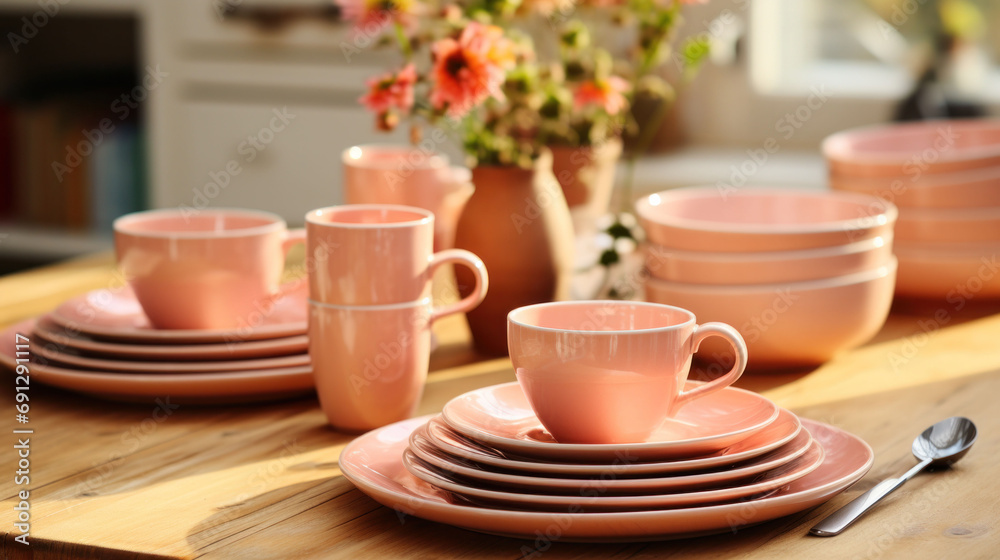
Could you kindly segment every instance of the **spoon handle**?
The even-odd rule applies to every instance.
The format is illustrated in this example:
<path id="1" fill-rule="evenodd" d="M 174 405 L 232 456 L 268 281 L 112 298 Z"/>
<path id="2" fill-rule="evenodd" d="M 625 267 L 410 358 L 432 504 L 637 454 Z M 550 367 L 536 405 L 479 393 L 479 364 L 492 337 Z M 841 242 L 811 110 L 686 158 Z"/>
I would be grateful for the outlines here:
<path id="1" fill-rule="evenodd" d="M 827 517 L 810 529 L 810 535 L 828 537 L 838 535 L 877 503 L 931 463 L 931 460 L 925 460 L 912 468 L 901 477 L 886 479 L 859 496 Z"/>

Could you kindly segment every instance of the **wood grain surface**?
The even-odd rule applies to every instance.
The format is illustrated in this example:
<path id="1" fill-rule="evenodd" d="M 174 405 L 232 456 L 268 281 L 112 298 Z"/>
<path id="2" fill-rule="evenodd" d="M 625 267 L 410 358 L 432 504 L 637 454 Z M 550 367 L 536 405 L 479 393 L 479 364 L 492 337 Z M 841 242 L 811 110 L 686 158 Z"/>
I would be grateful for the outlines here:
<path id="1" fill-rule="evenodd" d="M 168 394 L 144 404 L 116 404 L 35 384 L 31 385 L 31 546 L 15 543 L 16 468 L 13 374 L 3 371 L 1 424 L 8 432 L 0 473 L 0 558 L 248 558 L 520 558 L 529 550 L 544 558 L 992 558 L 1000 547 L 1000 484 L 994 458 L 1000 455 L 1000 319 L 995 307 L 972 300 L 959 311 L 950 305 L 924 304 L 896 308 L 877 340 L 810 371 L 747 374 L 737 385 L 759 391 L 804 416 L 833 424 L 861 436 L 877 451 L 871 473 L 848 492 L 815 509 L 731 534 L 672 542 L 607 545 L 582 545 L 556 542 L 537 551 L 533 542 L 483 535 L 398 514 L 363 495 L 341 476 L 336 458 L 353 436 L 330 430 L 314 398 L 266 404 L 219 407 L 173 406 Z M 967 415 L 977 423 L 981 436 L 970 454 L 952 469 L 917 476 L 841 536 L 822 539 L 805 535 L 810 525 L 883 478 L 900 474 L 915 463 L 909 452 L 911 439 L 930 423 L 951 415 Z M 68 297 L 115 282 L 110 254 L 103 254 L 0 279 L 0 327 L 51 309 Z M 483 359 L 469 350 L 468 335 L 460 316 L 436 325 L 442 347 L 435 353 L 420 413 L 438 412 L 448 399 L 478 387 L 513 380 L 509 359 Z"/>

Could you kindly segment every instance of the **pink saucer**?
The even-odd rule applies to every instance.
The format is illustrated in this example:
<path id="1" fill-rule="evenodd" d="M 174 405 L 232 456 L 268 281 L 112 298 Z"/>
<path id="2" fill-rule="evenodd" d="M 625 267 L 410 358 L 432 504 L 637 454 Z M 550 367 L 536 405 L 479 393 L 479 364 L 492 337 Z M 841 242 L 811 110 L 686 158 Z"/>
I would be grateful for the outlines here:
<path id="1" fill-rule="evenodd" d="M 779 410 L 774 403 L 756 393 L 729 387 L 695 400 L 680 409 L 676 416 L 666 420 L 647 442 L 628 444 L 558 444 L 539 422 L 518 383 L 514 382 L 479 389 L 454 398 L 445 405 L 442 411 L 443 420 L 459 433 L 489 446 L 528 457 L 560 460 L 587 461 L 613 460 L 624 453 L 642 460 L 659 460 L 698 456 L 715 452 L 735 444 L 766 427 L 778 418 Z M 697 383 L 688 381 L 687 390 Z"/>
<path id="2" fill-rule="evenodd" d="M 293 368 L 196 374 L 155 374 L 104 373 L 67 369 L 29 362 L 30 374 L 33 380 L 52 386 L 114 400 L 147 402 L 154 397 L 169 397 L 173 403 L 212 404 L 279 400 L 311 393 L 314 387 L 311 366 Z M 12 369 L 16 366 L 14 342 L 16 332 L 28 337 L 29 353 L 41 342 L 31 334 L 35 320 L 28 320 L 0 332 L 0 364 Z"/>
<path id="3" fill-rule="evenodd" d="M 216 330 L 180 330 L 158 329 L 152 326 L 130 287 L 95 290 L 64 302 L 50 316 L 51 320 L 61 326 L 97 337 L 122 341 L 142 341 L 154 343 L 193 343 L 260 340 L 306 334 L 307 326 L 307 314 L 308 282 L 301 280 L 287 283 L 281 287 L 281 293 L 273 301 L 260 305 L 260 314 L 249 318 L 245 328 Z"/>
<path id="4" fill-rule="evenodd" d="M 364 493 L 401 514 L 454 525 L 466 529 L 517 538 L 534 539 L 547 528 L 559 526 L 560 540 L 578 542 L 624 542 L 662 540 L 728 532 L 802 511 L 825 502 L 862 478 L 872 465 L 874 456 L 870 447 L 859 438 L 832 426 L 804 419 L 803 425 L 825 450 L 825 457 L 817 469 L 763 498 L 734 503 L 676 509 L 606 513 L 578 513 L 571 509 L 555 512 L 526 511 L 477 506 L 413 477 L 403 465 L 402 456 L 411 433 L 426 422 L 429 416 L 404 421 L 374 430 L 355 439 L 341 453 L 339 463 L 342 473 Z"/>
<path id="5" fill-rule="evenodd" d="M 778 418 L 764 429 L 725 449 L 703 457 L 665 462 L 633 462 L 631 455 L 623 454 L 604 464 L 562 463 L 526 458 L 502 452 L 468 439 L 452 430 L 437 416 L 431 419 L 423 432 L 434 446 L 454 456 L 493 467 L 543 476 L 549 475 L 568 476 L 599 476 L 607 472 L 610 465 L 629 476 L 642 476 L 685 473 L 702 470 L 730 466 L 742 461 L 747 461 L 777 449 L 797 437 L 802 431 L 801 422 L 797 416 L 786 410 L 780 409 Z"/>
<path id="6" fill-rule="evenodd" d="M 604 466 L 602 474 L 589 478 L 559 478 L 510 473 L 492 469 L 471 461 L 451 456 L 438 448 L 426 437 L 426 425 L 416 430 L 410 438 L 409 451 L 418 458 L 437 470 L 456 475 L 470 481 L 480 481 L 488 487 L 499 487 L 530 492 L 584 495 L 588 492 L 598 491 L 600 495 L 647 494 L 725 486 L 737 486 L 736 482 L 785 466 L 806 454 L 812 443 L 812 437 L 804 430 L 791 442 L 772 452 L 750 461 L 719 470 L 678 475 L 635 478 L 620 478 L 631 475 L 625 468 L 629 463 Z M 758 476 L 754 482 L 762 480 Z"/>
<path id="7" fill-rule="evenodd" d="M 688 507 L 737 500 L 770 491 L 790 483 L 817 469 L 823 461 L 824 452 L 820 444 L 812 440 L 804 455 L 787 464 L 757 475 L 745 484 L 716 489 L 684 492 L 684 488 L 668 493 L 645 493 L 641 495 L 607 496 L 601 480 L 588 486 L 586 482 L 580 484 L 575 495 L 562 495 L 550 494 L 544 489 L 534 488 L 536 495 L 509 491 L 483 489 L 479 481 L 466 482 L 446 471 L 432 467 L 414 455 L 409 449 L 404 452 L 403 464 L 414 476 L 430 484 L 481 503 L 504 505 L 521 508 L 564 510 L 576 506 L 587 512 L 631 511 L 656 508 Z"/>
<path id="8" fill-rule="evenodd" d="M 304 335 L 265 340 L 247 341 L 235 340 L 223 343 L 190 344 L 186 345 L 160 344 L 136 344 L 99 341 L 82 334 L 72 334 L 72 331 L 57 325 L 47 317 L 41 317 L 33 327 L 34 335 L 57 347 L 66 347 L 85 352 L 116 358 L 130 358 L 186 361 L 207 360 L 224 360 L 271 357 L 295 354 L 305 354 L 308 346 L 308 337 Z"/>
<path id="9" fill-rule="evenodd" d="M 241 371 L 286 368 L 309 366 L 311 362 L 307 353 L 269 358 L 237 360 L 224 360 L 197 362 L 134 361 L 94 358 L 78 355 L 68 348 L 50 344 L 39 344 L 32 348 L 33 356 L 45 365 L 65 366 L 74 369 L 94 370 L 99 373 L 121 372 L 132 373 L 198 373 Z"/>

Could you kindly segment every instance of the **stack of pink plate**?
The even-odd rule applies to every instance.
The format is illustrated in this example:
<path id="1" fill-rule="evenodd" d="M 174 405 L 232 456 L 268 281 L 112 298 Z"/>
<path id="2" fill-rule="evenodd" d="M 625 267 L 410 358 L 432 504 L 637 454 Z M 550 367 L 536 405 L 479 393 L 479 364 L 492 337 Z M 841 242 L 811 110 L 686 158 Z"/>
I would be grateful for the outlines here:
<path id="1" fill-rule="evenodd" d="M 864 441 L 832 426 L 801 418 L 757 394 L 730 387 L 692 402 L 663 424 L 647 442 L 628 444 L 563 444 L 555 442 L 537 419 L 517 382 L 478 389 L 449 401 L 439 416 L 411 419 L 369 432 L 353 441 L 340 455 L 340 469 L 359 489 L 381 503 L 403 513 L 482 532 L 533 539 L 540 534 L 570 541 L 628 541 L 686 537 L 730 531 L 794 513 L 825 502 L 863 477 L 873 463 L 873 452 Z"/>
<path id="2" fill-rule="evenodd" d="M 815 365 L 827 361 L 837 353 L 866 342 L 881 329 L 891 305 L 896 268 L 892 252 L 896 208 L 874 196 L 838 192 L 791 189 L 692 187 L 659 192 L 638 200 L 635 210 L 646 233 L 644 283 L 646 300 L 692 310 L 699 322 L 720 321 L 736 327 L 747 342 L 750 368 Z M 708 339 L 702 346 L 701 356 L 729 355 L 723 344 Z"/>
<path id="3" fill-rule="evenodd" d="M 163 330 L 152 327 L 129 287 L 97 290 L 65 302 L 51 313 L 19 323 L 0 333 L 0 363 L 12 368 L 26 362 L 33 380 L 49 385 L 115 400 L 144 401 L 157 397 L 169 397 L 173 403 L 221 403 L 271 400 L 306 394 L 313 390 L 312 372 L 307 351 L 307 282 L 296 282 L 288 285 L 283 294 L 260 308 L 260 313 L 244 328 L 228 330 Z"/>
<path id="4" fill-rule="evenodd" d="M 899 207 L 895 251 L 899 261 L 897 294 L 909 297 L 956 300 L 1000 296 L 1000 276 L 996 259 L 1000 246 L 1000 120 L 944 120 L 915 123 L 886 125 L 841 132 L 826 139 L 822 147 L 829 166 L 831 187 L 836 190 L 875 195 Z"/>

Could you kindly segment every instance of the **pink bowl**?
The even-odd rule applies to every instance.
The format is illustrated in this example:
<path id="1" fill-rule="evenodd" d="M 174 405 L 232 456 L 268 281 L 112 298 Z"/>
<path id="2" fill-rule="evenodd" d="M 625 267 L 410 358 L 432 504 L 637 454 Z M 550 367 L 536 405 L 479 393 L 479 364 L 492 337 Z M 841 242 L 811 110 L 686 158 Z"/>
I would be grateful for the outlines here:
<path id="1" fill-rule="evenodd" d="M 742 286 L 703 286 L 671 282 L 650 278 L 645 284 L 646 300 L 653 302 L 677 306 L 690 310 L 702 321 L 721 321 L 733 325 L 745 339 L 749 353 L 749 367 L 756 369 L 815 365 L 827 361 L 838 353 L 864 343 L 876 334 L 885 322 L 893 297 L 897 264 L 894 258 L 886 264 L 871 270 L 843 276 L 807 282 Z M 707 339 L 698 354 L 703 357 L 725 357 L 730 355 L 728 349 Z"/>
<path id="2" fill-rule="evenodd" d="M 648 244 L 644 249 L 646 270 L 655 278 L 675 282 L 709 285 L 745 285 L 809 281 L 845 275 L 872 269 L 887 263 L 892 257 L 892 235 L 886 235 L 838 246 L 794 251 L 742 253 L 720 253 L 677 251 L 654 244 Z"/>
<path id="3" fill-rule="evenodd" d="M 659 192 L 640 199 L 636 204 L 637 214 L 650 242 L 676 250 L 716 252 L 759 252 L 810 249 L 835 246 L 891 234 L 897 215 L 896 207 L 874 196 L 837 192 L 815 192 L 785 189 L 748 188 L 728 193 L 715 187 L 691 187 Z"/>
<path id="4" fill-rule="evenodd" d="M 899 267 L 896 289 L 897 295 L 905 297 L 943 299 L 952 305 L 958 305 L 975 298 L 1000 298 L 1000 242 L 989 244 L 910 245 L 897 248 Z"/>
<path id="5" fill-rule="evenodd" d="M 984 207 L 979 208 L 945 209 L 918 209 L 910 208 L 901 210 L 896 226 L 896 238 L 900 244 L 917 243 L 922 244 L 979 243 L 1000 242 L 1000 207 Z"/>
<path id="6" fill-rule="evenodd" d="M 924 175 L 916 178 L 904 176 L 890 176 L 874 178 L 863 178 L 831 176 L 829 181 L 831 189 L 877 196 L 902 208 L 974 208 L 984 206 L 1000 206 L 1000 166 L 997 166 L 961 172 Z"/>
<path id="7" fill-rule="evenodd" d="M 834 134 L 823 141 L 822 150 L 829 163 L 831 175 L 861 177 L 903 176 L 911 179 L 923 175 L 969 170 L 1000 165 L 1000 120 L 938 120 L 913 123 L 881 125 L 850 130 Z"/>

